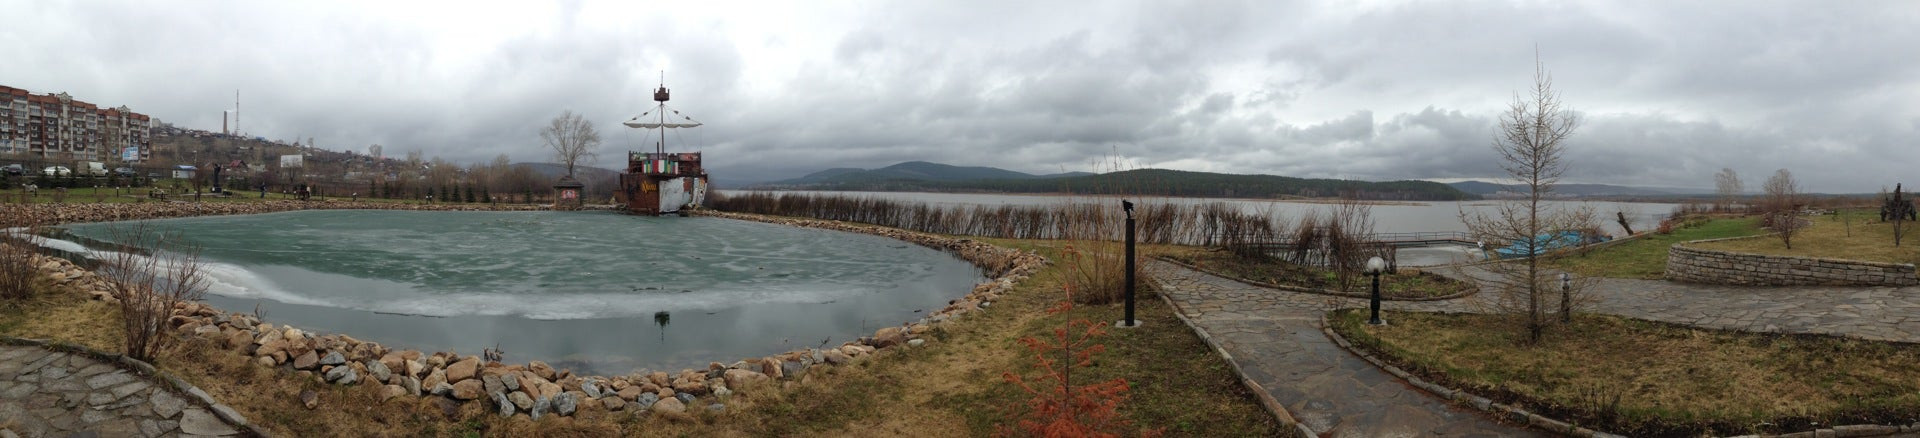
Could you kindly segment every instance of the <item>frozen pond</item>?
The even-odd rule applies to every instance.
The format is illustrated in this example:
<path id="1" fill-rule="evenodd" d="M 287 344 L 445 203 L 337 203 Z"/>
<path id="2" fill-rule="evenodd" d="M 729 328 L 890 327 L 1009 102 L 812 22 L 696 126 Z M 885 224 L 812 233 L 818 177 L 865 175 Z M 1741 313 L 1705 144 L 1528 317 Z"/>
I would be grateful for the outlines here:
<path id="1" fill-rule="evenodd" d="M 508 361 L 542 360 L 581 371 L 616 374 L 643 367 L 678 369 L 842 342 L 917 318 L 965 294 L 983 276 L 971 264 L 939 251 L 883 237 L 710 218 L 651 218 L 603 212 L 421 212 L 340 210 L 158 220 L 154 225 L 181 232 L 201 246 L 212 284 L 207 301 L 225 310 L 247 312 L 258 306 L 270 322 L 324 332 L 339 332 L 392 347 L 476 354 L 490 346 L 505 350 Z M 110 240 L 109 223 L 68 226 L 77 241 Z M 83 248 L 78 242 L 54 241 L 51 246 L 72 251 Z"/>

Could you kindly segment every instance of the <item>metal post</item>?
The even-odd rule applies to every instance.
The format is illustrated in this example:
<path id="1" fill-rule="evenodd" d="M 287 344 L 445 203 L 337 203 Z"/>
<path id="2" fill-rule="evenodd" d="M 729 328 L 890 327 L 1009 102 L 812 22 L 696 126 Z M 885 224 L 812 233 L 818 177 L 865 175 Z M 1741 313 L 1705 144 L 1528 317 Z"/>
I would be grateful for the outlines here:
<path id="1" fill-rule="evenodd" d="M 1380 272 L 1376 270 L 1372 274 L 1372 291 L 1370 301 L 1371 318 L 1367 324 L 1374 325 L 1383 325 L 1384 323 L 1380 318 L 1381 297 L 1380 292 Z"/>
<path id="2" fill-rule="evenodd" d="M 1571 319 L 1570 288 L 1571 288 L 1570 281 L 1571 277 L 1569 273 L 1562 272 L 1560 276 L 1562 291 L 1562 297 L 1561 310 L 1563 322 L 1570 323 Z"/>
<path id="3" fill-rule="evenodd" d="M 1126 326 L 1135 326 L 1135 292 L 1136 288 L 1135 281 L 1135 244 L 1136 240 L 1135 231 L 1135 220 L 1130 214 L 1126 220 L 1125 283 L 1125 298 L 1126 302 L 1125 311 Z"/>

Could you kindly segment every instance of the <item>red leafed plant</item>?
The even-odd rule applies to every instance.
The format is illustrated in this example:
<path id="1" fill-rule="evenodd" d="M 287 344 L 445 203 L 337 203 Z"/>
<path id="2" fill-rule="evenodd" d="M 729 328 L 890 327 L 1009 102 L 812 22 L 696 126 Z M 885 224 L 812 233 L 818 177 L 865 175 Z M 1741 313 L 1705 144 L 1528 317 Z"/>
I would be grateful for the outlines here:
<path id="1" fill-rule="evenodd" d="M 1119 417 L 1117 409 L 1127 398 L 1129 387 L 1125 379 L 1118 378 L 1103 382 L 1076 385 L 1072 378 L 1073 369 L 1091 366 L 1094 355 L 1105 352 L 1104 345 L 1094 343 L 1094 339 L 1106 333 L 1104 325 L 1083 318 L 1069 321 L 1065 326 L 1054 330 L 1051 339 L 1028 337 L 1019 340 L 1031 351 L 1039 369 L 1039 376 L 1029 377 L 1010 372 L 1002 373 L 1005 380 L 1018 386 L 1033 397 L 1027 402 L 1028 411 L 1017 422 L 1016 427 L 1000 426 L 1000 435 L 1007 436 L 1070 437 L 1119 437 L 1124 432 L 1133 430 L 1130 421 Z M 1070 280 L 1062 286 L 1067 298 L 1046 311 L 1050 314 L 1061 314 L 1073 308 L 1073 285 Z M 1079 257 L 1078 252 L 1070 245 L 1063 251 L 1067 257 Z M 1068 270 L 1074 270 L 1076 263 L 1067 263 Z"/>

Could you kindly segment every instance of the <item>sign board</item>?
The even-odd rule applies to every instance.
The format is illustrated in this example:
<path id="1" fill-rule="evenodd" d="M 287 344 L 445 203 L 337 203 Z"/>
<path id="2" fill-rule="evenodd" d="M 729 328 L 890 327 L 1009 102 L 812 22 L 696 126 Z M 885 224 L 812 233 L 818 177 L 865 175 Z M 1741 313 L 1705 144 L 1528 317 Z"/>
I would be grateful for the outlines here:
<path id="1" fill-rule="evenodd" d="M 295 155 L 284 155 L 280 156 L 280 168 L 294 168 L 303 167 L 303 155 L 293 154 Z"/>
<path id="2" fill-rule="evenodd" d="M 139 161 L 139 148 L 136 146 L 130 146 L 125 148 L 122 155 L 122 161 L 131 162 Z"/>
<path id="3" fill-rule="evenodd" d="M 561 198 L 567 200 L 572 200 L 578 198 L 578 192 L 573 189 L 565 189 L 561 191 Z"/>

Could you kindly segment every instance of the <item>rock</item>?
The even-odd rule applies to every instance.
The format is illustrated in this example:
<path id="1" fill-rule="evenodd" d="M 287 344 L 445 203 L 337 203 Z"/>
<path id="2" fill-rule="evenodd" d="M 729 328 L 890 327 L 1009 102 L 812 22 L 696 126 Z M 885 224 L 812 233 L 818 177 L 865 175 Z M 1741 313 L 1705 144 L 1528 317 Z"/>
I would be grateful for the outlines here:
<path id="1" fill-rule="evenodd" d="M 489 394 L 493 394 L 505 392 L 505 387 L 498 375 L 486 375 L 481 378 L 485 392 Z"/>
<path id="2" fill-rule="evenodd" d="M 644 392 L 634 397 L 635 409 L 644 410 L 651 408 L 656 402 L 660 401 L 660 397 L 656 394 L 651 392 Z"/>
<path id="3" fill-rule="evenodd" d="M 404 371 L 406 376 L 422 377 L 422 374 L 426 367 L 423 363 L 417 360 L 407 360 L 403 363 L 405 367 Z"/>
<path id="4" fill-rule="evenodd" d="M 516 391 L 507 394 L 507 398 L 516 406 L 523 410 L 530 410 L 534 404 L 534 400 L 523 392 Z"/>
<path id="5" fill-rule="evenodd" d="M 530 415 L 533 419 L 537 420 L 552 408 L 552 401 L 545 397 L 541 397 L 534 400 L 533 406 L 529 411 Z"/>
<path id="6" fill-rule="evenodd" d="M 797 361 L 782 361 L 780 365 L 781 374 L 789 378 L 798 378 L 803 374 L 806 368 L 804 363 Z"/>
<path id="7" fill-rule="evenodd" d="M 734 392 L 725 386 L 713 386 L 713 394 L 717 397 L 725 398 L 731 396 Z"/>
<path id="8" fill-rule="evenodd" d="M 888 327 L 877 330 L 872 339 L 873 346 L 884 348 L 904 343 L 906 341 L 905 334 L 901 327 Z"/>
<path id="9" fill-rule="evenodd" d="M 481 398 L 485 394 L 483 385 L 479 380 L 469 379 L 452 385 L 452 390 L 453 398 L 461 400 L 472 400 Z"/>
<path id="10" fill-rule="evenodd" d="M 302 390 L 298 396 L 300 401 L 308 410 L 316 409 L 318 405 L 318 397 L 316 392 L 311 390 Z"/>
<path id="11" fill-rule="evenodd" d="M 586 394 L 589 399 L 595 399 L 602 398 L 598 387 L 593 381 L 583 381 L 581 384 L 581 390 Z"/>
<path id="12" fill-rule="evenodd" d="M 725 372 L 723 377 L 727 387 L 744 389 L 772 380 L 769 376 L 758 372 L 740 369 L 730 369 Z"/>
<path id="13" fill-rule="evenodd" d="M 554 397 L 554 405 L 555 413 L 562 416 L 571 416 L 576 411 L 578 399 L 570 392 L 564 392 Z"/>
<path id="14" fill-rule="evenodd" d="M 293 359 L 293 365 L 295 369 L 304 370 L 310 370 L 315 368 L 318 363 L 319 358 L 313 351 L 309 351 Z"/>
<path id="15" fill-rule="evenodd" d="M 837 365 L 841 365 L 849 363 L 852 361 L 852 357 L 839 350 L 829 350 L 822 354 L 826 363 Z"/>
<path id="16" fill-rule="evenodd" d="M 466 380 L 474 378 L 478 370 L 481 360 L 477 357 L 471 357 L 454 363 L 446 367 L 446 379 L 451 383 L 458 384 Z"/>
<path id="17" fill-rule="evenodd" d="M 689 393 L 681 392 L 677 392 L 673 398 L 678 400 L 685 404 L 691 403 L 698 398 L 694 395 Z"/>
<path id="18" fill-rule="evenodd" d="M 337 366 L 325 374 L 326 381 L 336 384 L 349 385 L 356 383 L 359 379 L 358 375 L 354 370 L 349 367 L 341 367 Z"/>
<path id="19" fill-rule="evenodd" d="M 539 382 L 538 387 L 539 395 L 549 398 L 555 398 L 560 394 L 564 392 L 563 388 L 557 384 L 549 382 Z"/>
<path id="20" fill-rule="evenodd" d="M 338 366 L 346 363 L 346 358 L 338 351 L 331 351 L 326 355 L 321 357 L 319 361 L 319 365 L 325 365 Z"/>
<path id="21" fill-rule="evenodd" d="M 259 357 L 255 359 L 256 363 L 261 366 L 270 368 L 276 365 L 272 357 Z"/>
<path id="22" fill-rule="evenodd" d="M 686 408 L 683 402 L 674 398 L 666 398 L 658 401 L 650 405 L 650 411 L 672 414 L 681 414 L 685 412 Z"/>
<path id="23" fill-rule="evenodd" d="M 665 372 L 657 371 L 647 375 L 648 382 L 660 387 L 666 387 L 671 386 L 671 381 L 669 375 Z"/>
<path id="24" fill-rule="evenodd" d="M 408 394 L 409 392 L 407 389 L 399 385 L 390 385 L 383 386 L 382 392 L 382 401 L 385 401 Z"/>
<path id="25" fill-rule="evenodd" d="M 551 381 L 555 378 L 556 370 L 546 363 L 541 361 L 533 361 L 529 363 L 529 371 L 533 372 L 538 377 L 545 380 Z"/>
<path id="26" fill-rule="evenodd" d="M 437 384 L 447 383 L 446 375 L 443 369 L 436 368 L 422 380 L 424 385 L 427 387 L 434 387 L 439 385 Z"/>
<path id="27" fill-rule="evenodd" d="M 500 376 L 501 382 L 507 391 L 520 391 L 522 386 L 520 385 L 521 380 L 519 376 L 520 372 L 515 372 Z"/>
<path id="28" fill-rule="evenodd" d="M 304 339 L 304 333 L 300 329 L 294 328 L 289 328 L 282 334 L 287 341 L 296 341 Z"/>
<path id="29" fill-rule="evenodd" d="M 235 350 L 240 350 L 253 344 L 253 335 L 249 332 L 242 330 L 235 332 L 228 337 L 226 344 L 228 349 Z"/>
<path id="30" fill-rule="evenodd" d="M 643 392 L 640 386 L 627 386 L 627 387 L 618 391 L 615 396 L 622 399 L 628 400 L 632 400 Z"/>
<path id="31" fill-rule="evenodd" d="M 382 364 L 386 368 L 391 371 L 404 373 L 405 369 L 405 361 L 398 353 L 387 353 L 379 358 L 378 362 Z"/>
<path id="32" fill-rule="evenodd" d="M 417 377 L 406 376 L 398 379 L 402 387 L 407 390 L 408 394 L 414 396 L 420 396 L 422 391 L 421 381 Z"/>
<path id="33" fill-rule="evenodd" d="M 514 414 L 516 407 L 508 398 L 500 394 L 494 394 L 493 398 L 498 407 L 498 412 L 501 417 L 510 417 Z"/>
<path id="34" fill-rule="evenodd" d="M 910 347 L 919 347 L 925 344 L 926 341 L 923 339 L 911 339 L 905 343 Z"/>
<path id="35" fill-rule="evenodd" d="M 617 397 L 607 397 L 599 399 L 603 407 L 610 411 L 621 411 L 625 409 L 626 403 L 625 401 Z"/>
<path id="36" fill-rule="evenodd" d="M 439 382 L 430 388 L 429 393 L 436 396 L 453 396 L 454 389 L 453 386 L 444 382 Z"/>
<path id="37" fill-rule="evenodd" d="M 725 410 L 725 405 L 720 403 L 715 403 L 707 406 L 708 411 L 717 412 L 721 412 Z"/>
<path id="38" fill-rule="evenodd" d="M 391 377 L 390 368 L 386 366 L 383 362 L 376 361 L 372 361 L 367 364 L 369 375 L 375 380 L 381 382 L 387 382 Z"/>

